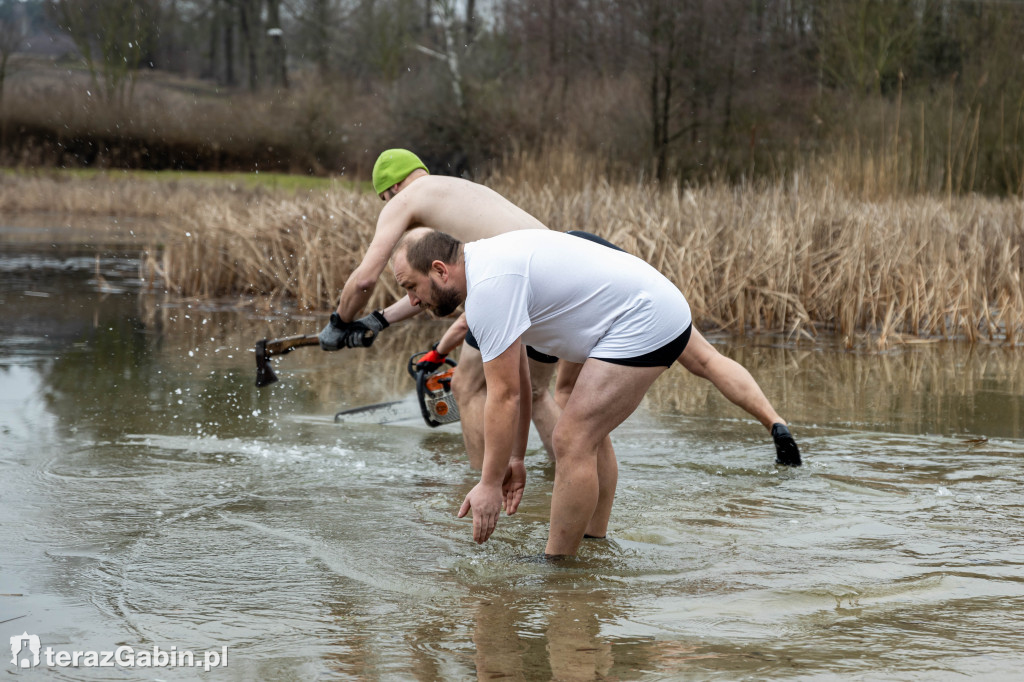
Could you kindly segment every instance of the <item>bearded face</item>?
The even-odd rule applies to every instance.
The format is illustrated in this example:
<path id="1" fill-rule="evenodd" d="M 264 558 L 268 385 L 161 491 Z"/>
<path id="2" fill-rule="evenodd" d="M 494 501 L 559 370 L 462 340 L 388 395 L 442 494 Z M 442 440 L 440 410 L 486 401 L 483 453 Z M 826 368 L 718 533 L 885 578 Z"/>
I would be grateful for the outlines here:
<path id="1" fill-rule="evenodd" d="M 446 317 L 454 312 L 461 303 L 458 292 L 453 288 L 441 288 L 435 281 L 431 280 L 431 298 L 435 303 L 429 306 L 433 313 L 438 317 Z"/>

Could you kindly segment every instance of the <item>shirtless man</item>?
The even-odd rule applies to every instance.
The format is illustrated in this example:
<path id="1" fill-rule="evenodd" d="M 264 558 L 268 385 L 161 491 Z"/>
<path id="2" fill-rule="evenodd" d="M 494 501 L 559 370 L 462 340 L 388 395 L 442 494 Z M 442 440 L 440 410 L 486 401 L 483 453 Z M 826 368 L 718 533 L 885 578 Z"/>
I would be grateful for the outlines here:
<path id="1" fill-rule="evenodd" d="M 482 185 L 458 178 L 430 175 L 422 161 L 411 152 L 403 149 L 391 149 L 382 153 L 375 163 L 372 175 L 374 189 L 386 203 L 379 216 L 373 238 L 361 262 L 350 275 L 343 288 L 337 309 L 320 335 L 320 346 L 325 350 L 371 345 L 380 331 L 389 325 L 417 314 L 420 310 L 405 297 L 384 309 L 356 319 L 368 301 L 396 245 L 405 232 L 415 227 L 426 226 L 442 229 L 464 243 L 517 230 L 548 230 L 541 222 L 494 191 Z M 453 376 L 452 388 L 460 411 L 464 441 L 471 466 L 479 469 L 483 460 L 483 408 L 486 391 L 480 353 L 471 334 L 463 341 L 457 334 L 446 334 L 442 341 L 425 360 L 442 360 L 444 355 L 462 342 L 458 365 Z M 551 453 L 550 438 L 559 411 L 548 389 L 557 359 L 538 356 L 530 358 L 533 421 L 547 450 Z M 469 329 L 456 323 L 454 332 Z"/>
<path id="2" fill-rule="evenodd" d="M 409 303 L 445 316 L 464 303 L 467 321 L 478 339 L 486 382 L 485 445 L 480 482 L 467 495 L 457 516 L 473 512 L 474 540 L 485 543 L 494 530 L 503 505 L 509 515 L 517 510 L 525 487 L 525 435 L 530 423 L 525 345 L 582 366 L 552 434 L 556 468 L 546 555 L 574 555 L 584 537 L 605 537 L 617 483 L 617 461 L 608 435 L 634 411 L 656 378 L 676 361 L 693 373 L 711 380 L 725 396 L 751 414 L 760 415 L 774 437 L 780 461 L 797 466 L 801 457 L 787 426 L 743 367 L 719 354 L 693 326 L 689 306 L 683 294 L 652 266 L 630 254 L 552 231 L 531 234 L 514 232 L 466 244 L 436 230 L 422 228 L 411 231 L 397 246 L 392 265 L 398 284 L 408 292 Z"/>

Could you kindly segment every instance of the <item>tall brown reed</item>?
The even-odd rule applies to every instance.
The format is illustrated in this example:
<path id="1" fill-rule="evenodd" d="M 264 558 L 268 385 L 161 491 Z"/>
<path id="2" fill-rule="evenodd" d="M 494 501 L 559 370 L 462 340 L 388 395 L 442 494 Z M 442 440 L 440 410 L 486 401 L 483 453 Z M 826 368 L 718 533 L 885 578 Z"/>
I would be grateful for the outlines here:
<path id="1" fill-rule="evenodd" d="M 735 332 L 784 331 L 791 335 L 812 337 L 823 330 L 837 331 L 850 346 L 869 333 L 879 346 L 912 339 L 955 338 L 1019 341 L 1024 328 L 1024 200 L 994 200 L 973 195 L 943 199 L 926 196 L 872 200 L 855 199 L 828 180 L 796 174 L 786 181 L 734 187 L 718 184 L 684 189 L 639 183 L 611 187 L 581 159 L 570 157 L 518 159 L 508 172 L 491 179 L 513 200 L 556 229 L 584 228 L 598 233 L 657 266 L 685 292 L 702 327 Z"/>
<path id="2" fill-rule="evenodd" d="M 1020 343 L 1024 329 L 1024 200 L 925 196 L 865 200 L 837 186 L 830 178 L 796 173 L 784 181 L 736 186 L 713 184 L 690 188 L 660 187 L 644 181 L 614 185 L 586 159 L 561 149 L 544 156 L 516 156 L 484 181 L 555 229 L 585 229 L 604 236 L 659 268 L 688 296 L 699 328 L 734 333 L 783 333 L 793 338 L 813 339 L 822 333 L 839 335 L 847 346 L 871 343 L 879 346 L 945 338 Z M 132 188 L 124 187 L 122 201 L 155 202 L 149 210 L 170 226 L 143 258 L 144 275 L 182 297 L 237 297 L 245 302 L 290 299 L 311 310 L 327 312 L 370 241 L 381 205 L 376 196 L 339 186 L 322 194 L 299 196 L 267 192 L 203 192 L 182 187 L 158 191 L 146 182 Z M 386 272 L 369 305 L 383 307 L 402 294 Z M 5 182 L 0 194 L 0 209 L 20 192 Z M 60 196 L 78 196 L 71 183 L 56 190 Z"/>
<path id="3" fill-rule="evenodd" d="M 161 279 L 169 290 L 188 297 L 246 296 L 290 297 L 302 308 L 325 309 L 337 296 L 347 277 L 369 244 L 380 204 L 377 196 L 339 186 L 320 196 L 277 196 L 246 202 L 230 198 L 204 202 L 182 216 L 176 234 L 169 238 L 165 247 L 150 249 L 145 258 L 145 266 L 151 277 Z M 382 277 L 370 305 L 382 306 L 400 296 L 399 288 L 387 277 Z"/>

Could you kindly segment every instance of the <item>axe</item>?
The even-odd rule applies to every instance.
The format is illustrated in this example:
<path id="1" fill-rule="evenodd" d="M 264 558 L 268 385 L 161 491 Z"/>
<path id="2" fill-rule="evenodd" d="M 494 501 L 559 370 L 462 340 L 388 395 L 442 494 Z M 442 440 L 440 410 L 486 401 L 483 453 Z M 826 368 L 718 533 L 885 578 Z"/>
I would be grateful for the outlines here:
<path id="1" fill-rule="evenodd" d="M 277 339 L 262 339 L 255 344 L 255 352 L 257 369 L 256 386 L 263 387 L 278 381 L 277 377 L 268 359 L 273 356 L 286 354 L 299 347 L 319 345 L 319 335 L 296 335 Z M 363 334 L 365 347 L 370 345 L 378 332 L 368 329 Z"/>
<path id="2" fill-rule="evenodd" d="M 319 335 L 297 335 L 276 339 L 261 339 L 255 345 L 255 352 L 257 369 L 256 382 L 256 387 L 263 387 L 278 381 L 277 377 L 269 360 L 273 356 L 287 354 L 296 348 L 304 346 L 319 345 Z"/>

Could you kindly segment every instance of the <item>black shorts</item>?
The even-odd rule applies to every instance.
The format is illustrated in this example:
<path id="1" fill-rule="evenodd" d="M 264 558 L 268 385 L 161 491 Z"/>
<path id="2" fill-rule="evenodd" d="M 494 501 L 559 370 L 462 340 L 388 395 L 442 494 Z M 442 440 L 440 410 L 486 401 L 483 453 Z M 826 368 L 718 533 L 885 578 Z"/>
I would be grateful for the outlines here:
<path id="1" fill-rule="evenodd" d="M 557 363 L 558 359 L 557 357 L 545 354 L 538 351 L 530 346 L 526 347 L 528 357 L 542 363 L 549 364 Z M 477 341 L 470 330 L 468 331 L 464 341 L 474 349 L 479 350 L 479 346 Z"/>
<path id="2" fill-rule="evenodd" d="M 579 237 L 619 251 L 625 251 L 614 244 L 603 238 L 588 232 L 577 230 L 571 230 L 566 233 L 568 234 Z"/>
<path id="3" fill-rule="evenodd" d="M 692 323 L 676 338 L 659 348 L 655 350 L 633 358 L 594 358 L 602 361 L 615 364 L 640 367 L 658 367 L 662 366 L 669 367 L 677 360 L 687 345 L 690 337 L 692 328 Z"/>

